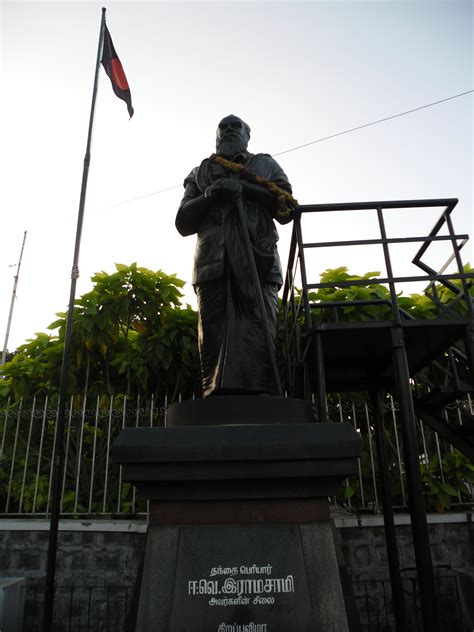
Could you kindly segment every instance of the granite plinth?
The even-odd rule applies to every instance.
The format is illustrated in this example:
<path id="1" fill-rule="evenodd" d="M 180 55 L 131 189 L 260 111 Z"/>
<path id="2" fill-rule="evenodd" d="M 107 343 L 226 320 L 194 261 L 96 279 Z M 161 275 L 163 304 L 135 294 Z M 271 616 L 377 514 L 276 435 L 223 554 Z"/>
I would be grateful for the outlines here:
<path id="1" fill-rule="evenodd" d="M 264 396 L 237 395 L 235 396 L 218 396 L 195 400 L 190 400 L 172 404 L 168 407 L 165 425 L 169 427 L 182 426 L 188 426 L 270 424 L 311 423 L 316 421 L 316 410 L 311 401 L 293 398 L 285 398 L 274 396 Z"/>
<path id="2" fill-rule="evenodd" d="M 136 629 L 154 632 L 297 632 L 347 632 L 348 628 L 330 524 L 324 523 L 304 526 L 188 527 L 150 527 Z"/>
<path id="3" fill-rule="evenodd" d="M 355 473 L 356 459 L 360 453 L 361 441 L 351 424 L 333 423 L 271 424 L 157 428 L 129 428 L 122 431 L 112 447 L 112 459 L 123 466 L 123 479 L 134 484 L 139 492 L 149 499 L 162 500 L 201 500 L 257 498 L 315 498 L 336 494 L 341 480 Z"/>
<path id="4" fill-rule="evenodd" d="M 123 480 L 134 484 L 138 492 L 150 500 L 150 520 L 136 631 L 179 632 L 347 632 L 348 628 L 329 518 L 328 496 L 336 493 L 343 479 L 355 473 L 362 441 L 350 423 L 316 423 L 311 403 L 270 397 L 218 397 L 170 406 L 165 428 L 128 428 L 122 431 L 112 447 L 112 460 L 122 465 Z"/>

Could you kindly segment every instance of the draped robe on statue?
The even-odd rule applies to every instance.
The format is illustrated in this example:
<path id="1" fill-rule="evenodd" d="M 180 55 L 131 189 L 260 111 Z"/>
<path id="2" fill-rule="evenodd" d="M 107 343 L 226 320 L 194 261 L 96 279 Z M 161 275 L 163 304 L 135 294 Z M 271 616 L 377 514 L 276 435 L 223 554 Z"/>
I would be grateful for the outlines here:
<path id="1" fill-rule="evenodd" d="M 198 233 L 194 261 L 193 282 L 198 301 L 199 323 L 198 335 L 202 374 L 203 395 L 234 393 L 276 393 L 276 385 L 271 366 L 270 357 L 255 292 L 253 278 L 238 212 L 235 201 L 220 199 L 212 201 L 208 211 L 194 226 L 192 219 L 187 219 L 187 234 Z M 244 213 L 264 299 L 267 317 L 273 342 L 276 338 L 278 313 L 277 294 L 282 284 L 282 271 L 277 249 L 278 234 L 271 215 L 276 213 L 276 204 L 271 207 L 247 196 L 244 189 L 242 196 Z M 178 211 L 177 224 L 183 206 L 188 201 L 202 195 L 208 187 L 221 178 L 241 179 L 242 176 L 206 158 L 200 166 L 193 169 L 184 182 L 185 193 Z M 268 179 L 291 194 L 291 186 L 284 172 L 275 160 L 267 154 L 251 154 L 244 152 L 233 160 L 242 164 L 253 174 Z M 281 223 L 287 223 L 293 216 L 275 217 Z"/>

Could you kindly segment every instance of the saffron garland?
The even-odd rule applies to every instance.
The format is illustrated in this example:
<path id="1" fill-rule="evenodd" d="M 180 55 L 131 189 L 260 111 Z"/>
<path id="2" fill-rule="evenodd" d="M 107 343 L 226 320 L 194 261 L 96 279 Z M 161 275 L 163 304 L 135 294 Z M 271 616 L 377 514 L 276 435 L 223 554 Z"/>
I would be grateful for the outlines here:
<path id="1" fill-rule="evenodd" d="M 257 175 L 253 173 L 243 165 L 226 159 L 216 154 L 212 154 L 209 161 L 219 164 L 225 168 L 238 174 L 248 181 L 262 186 L 275 195 L 277 200 L 277 215 L 283 217 L 290 215 L 295 210 L 298 205 L 297 200 L 289 193 L 277 185 L 272 181 Z"/>

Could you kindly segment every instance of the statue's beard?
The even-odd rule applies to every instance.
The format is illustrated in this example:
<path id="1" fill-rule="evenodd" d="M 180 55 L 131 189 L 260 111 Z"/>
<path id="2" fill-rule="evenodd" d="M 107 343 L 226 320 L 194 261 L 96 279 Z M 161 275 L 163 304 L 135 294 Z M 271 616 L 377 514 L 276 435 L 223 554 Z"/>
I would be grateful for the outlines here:
<path id="1" fill-rule="evenodd" d="M 239 136 L 229 136 L 228 138 L 224 138 L 220 140 L 217 145 L 216 150 L 217 154 L 229 158 L 231 158 L 242 152 L 247 149 L 248 140 Z"/>

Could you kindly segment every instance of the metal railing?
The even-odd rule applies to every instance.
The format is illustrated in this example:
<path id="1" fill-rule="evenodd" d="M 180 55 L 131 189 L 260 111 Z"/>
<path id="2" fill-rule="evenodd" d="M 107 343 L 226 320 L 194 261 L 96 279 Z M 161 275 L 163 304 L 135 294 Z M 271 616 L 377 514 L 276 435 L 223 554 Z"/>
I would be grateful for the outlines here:
<path id="1" fill-rule="evenodd" d="M 75 585 L 62 585 L 57 587 L 57 592 L 55 608 L 55 615 L 51 632 L 126 632 L 133 629 L 128 622 L 133 586 Z M 41 628 L 42 615 L 44 604 L 44 587 L 41 583 L 25 587 L 26 592 L 23 628 L 23 632 L 39 632 Z"/>
<path id="2" fill-rule="evenodd" d="M 440 632 L 437 604 L 433 602 L 435 582 L 425 509 L 442 510 L 455 499 L 465 497 L 466 487 L 459 480 L 462 454 L 474 458 L 473 444 L 464 431 L 471 430 L 472 416 L 463 428 L 443 421 L 443 406 L 473 392 L 474 363 L 472 285 L 474 274 L 465 272 L 460 253 L 469 236 L 454 233 L 451 215 L 457 199 L 432 199 L 301 206 L 295 218 L 282 304 L 284 316 L 288 387 L 293 394 L 307 399 L 312 391 L 316 391 L 316 405 L 319 421 L 328 421 L 327 393 L 369 391 L 376 407 L 377 422 L 367 429 L 366 448 L 372 463 L 364 468 L 374 473 L 374 505 L 378 506 L 376 476 L 379 472 L 387 547 L 398 630 L 402 632 L 408 624 L 400 569 L 393 510 L 398 503 L 397 491 L 408 498 L 424 629 Z M 378 272 L 355 278 L 340 269 L 316 282 L 317 266 L 309 266 L 308 253 L 327 252 L 327 248 L 378 246 L 385 274 Z M 324 231 L 324 225 L 336 211 L 347 217 L 364 210 L 375 219 L 377 239 L 350 239 L 312 242 L 303 240 L 302 222 L 312 217 L 314 230 Z M 414 217 L 413 210 L 424 208 L 442 208 L 441 215 L 427 236 L 389 237 L 386 225 L 387 212 L 394 209 L 399 213 L 410 211 L 407 221 Z M 425 293 L 429 298 L 431 318 L 411 319 L 402 311 L 399 296 L 400 284 L 419 282 L 429 283 Z M 391 247 L 395 244 L 417 243 L 422 245 L 411 261 L 425 274 L 402 276 L 394 274 Z M 403 461 L 399 451 L 395 457 L 386 423 L 386 394 L 395 391 L 400 408 Z M 451 246 L 452 255 L 438 273 L 422 259 L 430 245 L 443 242 Z M 443 388 L 432 388 L 423 375 L 437 363 L 433 376 L 451 379 Z M 438 434 L 431 435 L 433 428 L 461 450 L 442 453 Z M 420 398 L 414 391 L 417 376 L 429 391 Z M 375 468 L 371 434 L 375 435 L 380 468 Z M 359 492 L 363 490 L 364 459 L 359 462 Z M 349 481 L 346 487 L 348 499 L 356 492 Z M 394 478 L 397 456 L 400 460 L 398 476 Z M 451 262 L 455 263 L 455 272 L 446 273 Z M 470 469 L 464 476 L 470 482 L 473 473 Z M 416 417 L 421 416 L 425 424 L 420 427 Z M 398 480 L 403 489 L 393 491 Z M 459 379 L 458 367 L 466 379 Z M 391 439 L 398 439 L 396 428 Z M 351 230 L 355 231 L 358 224 L 352 223 Z M 453 344 L 460 353 L 455 357 Z M 366 505 L 365 493 L 360 504 Z M 443 359 L 450 356 L 448 365 Z"/>
<path id="3" fill-rule="evenodd" d="M 394 611 L 394 607 L 389 579 L 359 579 L 352 582 L 352 594 L 354 599 L 359 620 L 353 628 L 363 632 L 391 632 L 396 630 Z M 468 629 L 463 627 L 463 615 L 461 606 L 458 581 L 455 572 L 446 568 L 438 568 L 435 575 L 437 595 L 433 597 L 440 603 L 440 623 L 442 632 L 460 632 Z M 408 617 L 407 632 L 422 632 L 423 628 L 420 612 L 419 593 L 418 582 L 411 571 L 407 568 L 403 573 L 403 588 L 407 604 Z"/>
<path id="4" fill-rule="evenodd" d="M 439 318 L 453 317 L 459 320 L 459 315 L 456 311 L 462 302 L 466 320 L 472 319 L 473 305 L 470 289 L 474 281 L 474 274 L 464 270 L 460 252 L 470 237 L 466 234 L 455 234 L 451 214 L 457 203 L 458 199 L 428 199 L 420 200 L 382 201 L 333 204 L 302 205 L 294 222 L 282 300 L 286 355 L 288 364 L 286 380 L 289 388 L 298 396 L 308 396 L 308 388 L 314 388 L 299 377 L 294 373 L 308 362 L 314 366 L 311 370 L 317 389 L 317 399 L 323 402 L 326 397 L 323 355 L 318 324 L 326 318 L 338 322 L 338 315 L 348 310 L 378 306 L 385 309 L 385 320 L 397 325 L 413 317 L 399 305 L 399 284 L 423 283 L 427 284 L 424 292 L 433 302 Z M 340 280 L 316 281 L 315 275 L 320 273 L 322 266 L 310 266 L 308 260 L 309 253 L 319 251 L 325 253 L 330 248 L 379 246 L 386 275 L 365 278 Z M 303 225 L 310 219 L 317 223 L 310 226 L 312 232 L 323 227 L 330 214 L 343 213 L 346 217 L 360 211 L 369 212 L 379 236 L 373 239 L 357 239 L 333 240 L 313 242 L 304 240 Z M 427 235 L 407 237 L 389 237 L 386 228 L 386 213 L 392 211 L 401 212 L 442 208 L 442 213 Z M 331 288 L 372 288 L 383 285 L 387 290 L 386 296 L 364 300 L 351 300 L 346 297 L 343 301 L 313 300 L 314 292 Z M 396 276 L 393 272 L 391 245 L 421 243 L 411 262 L 424 273 L 406 276 Z M 425 262 L 426 253 L 433 243 L 444 243 L 451 246 L 451 253 L 444 265 L 437 271 Z M 447 305 L 439 299 L 436 282 L 452 292 L 453 300 Z M 466 344 L 466 351 L 469 361 L 473 362 L 472 344 Z M 320 417 L 324 421 L 324 407 L 320 407 Z M 455 267 L 455 271 L 447 271 L 452 263 Z M 320 261 L 324 266 L 324 254 Z M 307 366 L 305 370 L 308 377 L 309 370 Z"/>
<path id="5" fill-rule="evenodd" d="M 133 486 L 122 481 L 122 467 L 112 463 L 109 456 L 112 443 L 123 428 L 143 426 L 156 427 L 165 425 L 167 402 L 129 400 L 124 397 L 109 400 L 106 396 L 93 398 L 72 397 L 68 411 L 65 438 L 65 463 L 63 479 L 61 512 L 63 516 L 147 516 L 147 503 L 137 495 Z M 50 513 L 52 464 L 56 425 L 57 408 L 46 398 L 40 402 L 37 398 L 27 407 L 22 400 L 0 408 L 0 516 L 46 516 Z M 358 464 L 357 476 L 345 482 L 332 503 L 349 511 L 379 513 L 381 509 L 377 456 L 374 433 L 374 414 L 371 403 L 362 397 L 350 399 L 338 395 L 327 398 L 328 416 L 333 422 L 350 422 L 363 439 L 364 449 Z M 473 485 L 462 477 L 469 469 L 468 460 L 434 432 L 418 422 L 418 445 L 420 465 L 425 483 L 427 506 L 430 510 L 452 509 L 471 505 L 474 501 Z M 394 507 L 398 510 L 405 510 L 407 505 L 406 480 L 398 406 L 391 396 L 387 396 L 385 402 L 386 416 L 385 435 L 389 457 L 390 482 Z M 443 415 L 453 424 L 461 425 L 463 412 L 473 413 L 473 401 L 468 397 L 445 407 Z"/>

